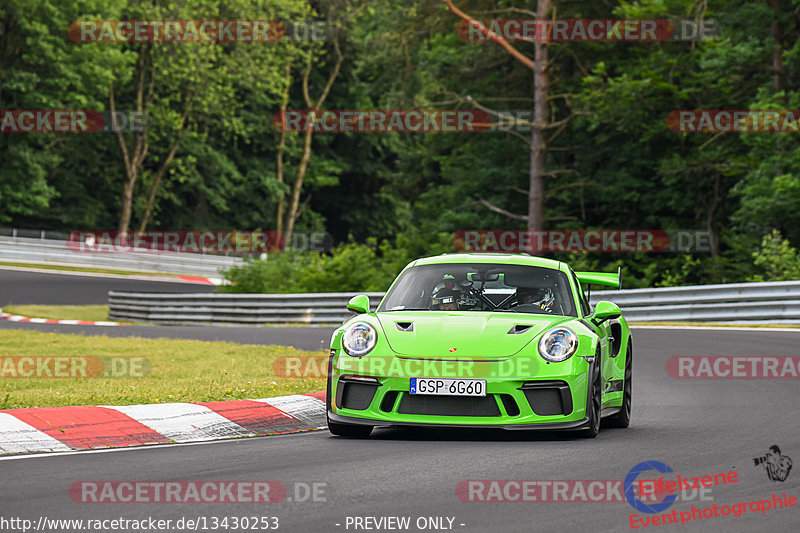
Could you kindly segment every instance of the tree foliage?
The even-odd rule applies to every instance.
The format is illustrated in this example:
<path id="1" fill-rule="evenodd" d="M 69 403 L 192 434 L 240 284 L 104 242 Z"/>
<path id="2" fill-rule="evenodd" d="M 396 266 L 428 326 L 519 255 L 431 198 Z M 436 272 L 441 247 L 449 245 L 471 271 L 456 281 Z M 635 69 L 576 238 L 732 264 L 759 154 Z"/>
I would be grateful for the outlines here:
<path id="1" fill-rule="evenodd" d="M 324 258 L 292 251 L 232 272 L 238 290 L 316 290 L 383 289 L 402 264 L 415 257 L 450 250 L 448 235 L 463 229 L 526 229 L 526 221 L 502 214 L 528 212 L 532 153 L 529 133 L 315 133 L 308 141 L 301 132 L 281 137 L 272 122 L 285 97 L 287 109 L 419 109 L 533 110 L 535 73 L 495 43 L 462 41 L 455 28 L 460 19 L 440 0 L 353 0 L 142 0 L 7 0 L 0 4 L 0 109 L 109 109 L 112 89 L 116 109 L 136 109 L 140 79 L 150 126 L 140 139 L 149 148 L 132 175 L 122 153 L 135 151 L 137 134 L 0 133 L 0 225 L 65 231 L 120 228 L 128 202 L 130 229 L 201 230 L 270 230 L 329 231 L 341 245 Z M 625 267 L 630 287 L 796 277 L 797 256 L 790 252 L 800 247 L 800 137 L 795 133 L 696 133 L 671 131 L 665 120 L 670 112 L 683 109 L 800 110 L 800 2 L 793 0 L 762 2 L 655 0 L 602 2 L 552 0 L 551 15 L 560 18 L 672 18 L 716 21 L 720 33 L 711 39 L 655 42 L 549 42 L 546 47 L 548 85 L 546 147 L 543 224 L 546 229 L 648 229 L 709 231 L 713 236 L 711 252 L 684 254 L 555 254 L 559 258 L 597 269 Z M 273 43 L 75 43 L 65 31 L 73 20 L 138 19 L 322 20 L 339 33 L 321 43 L 286 39 Z M 451 0 L 459 10 L 478 18 L 529 18 L 537 3 L 518 0 Z M 517 42 L 513 46 L 529 59 L 535 57 L 536 42 Z M 324 101 L 318 102 L 337 65 L 338 69 Z"/>

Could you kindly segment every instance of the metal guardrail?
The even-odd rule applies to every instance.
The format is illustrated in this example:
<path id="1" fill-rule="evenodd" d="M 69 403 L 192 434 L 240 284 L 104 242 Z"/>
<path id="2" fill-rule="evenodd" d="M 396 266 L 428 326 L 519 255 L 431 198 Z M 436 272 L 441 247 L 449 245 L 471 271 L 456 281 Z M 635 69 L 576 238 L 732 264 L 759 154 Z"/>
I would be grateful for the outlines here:
<path id="1" fill-rule="evenodd" d="M 589 301 L 593 304 L 601 300 L 612 301 L 621 307 L 628 321 L 678 321 L 800 323 L 800 281 L 744 283 L 612 291 L 593 292 Z"/>
<path id="2" fill-rule="evenodd" d="M 109 291 L 109 319 L 177 325 L 256 325 L 290 323 L 317 325 L 341 323 L 353 314 L 346 309 L 347 302 L 355 294 L 347 293 L 268 294 L 174 294 Z M 369 296 L 371 308 L 375 309 L 385 293 L 361 293 Z"/>
<path id="3" fill-rule="evenodd" d="M 229 268 L 242 262 L 242 258 L 202 254 L 167 252 L 88 253 L 72 251 L 68 246 L 66 239 L 62 240 L 8 236 L 0 236 L 0 261 L 52 265 L 80 266 L 94 268 L 102 268 L 159 273 L 170 273 L 214 277 L 220 277 L 220 269 Z"/>
<path id="4" fill-rule="evenodd" d="M 164 324 L 195 324 L 218 325 L 241 324 L 255 325 L 289 323 L 320 325 L 341 323 L 352 315 L 345 306 L 354 293 L 268 294 L 182 294 L 136 293 L 111 291 L 109 295 L 109 319 L 154 322 Z M 609 300 L 618 304 L 630 322 L 643 321 L 770 322 L 775 323 L 800 323 L 800 281 L 749 283 L 593 292 L 590 299 L 593 304 L 601 300 Z M 371 308 L 375 309 L 385 293 L 369 293 Z"/>
<path id="5" fill-rule="evenodd" d="M 45 230 L 37 230 L 17 228 L 0 227 L 0 236 L 4 237 L 21 238 L 57 240 L 68 240 L 69 234 L 64 232 Z"/>

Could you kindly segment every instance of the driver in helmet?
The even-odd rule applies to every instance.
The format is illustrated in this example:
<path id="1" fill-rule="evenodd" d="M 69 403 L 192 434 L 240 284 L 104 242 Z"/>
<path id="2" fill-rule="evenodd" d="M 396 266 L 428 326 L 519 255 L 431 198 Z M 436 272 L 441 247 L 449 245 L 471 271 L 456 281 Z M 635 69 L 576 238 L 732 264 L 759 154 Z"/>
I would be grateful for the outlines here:
<path id="1" fill-rule="evenodd" d="M 458 300 L 461 296 L 461 292 L 456 289 L 445 286 L 436 291 L 432 297 L 430 309 L 434 310 L 453 311 L 458 311 Z"/>
<path id="2" fill-rule="evenodd" d="M 535 306 L 548 313 L 552 313 L 552 309 L 555 298 L 554 297 L 551 289 L 547 288 L 525 287 L 518 287 L 516 291 L 516 305 L 530 305 Z"/>

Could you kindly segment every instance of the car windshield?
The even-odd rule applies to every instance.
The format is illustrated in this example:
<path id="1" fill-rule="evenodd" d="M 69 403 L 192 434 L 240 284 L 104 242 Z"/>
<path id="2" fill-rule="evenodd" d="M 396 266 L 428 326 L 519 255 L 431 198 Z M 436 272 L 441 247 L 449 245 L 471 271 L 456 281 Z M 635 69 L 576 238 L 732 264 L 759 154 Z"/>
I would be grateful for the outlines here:
<path id="1" fill-rule="evenodd" d="M 508 312 L 576 316 L 574 301 L 567 276 L 558 270 L 543 267 L 484 263 L 470 264 L 454 264 L 417 265 L 405 271 L 391 289 L 377 311 L 381 312 L 404 311 L 412 310 Z"/>

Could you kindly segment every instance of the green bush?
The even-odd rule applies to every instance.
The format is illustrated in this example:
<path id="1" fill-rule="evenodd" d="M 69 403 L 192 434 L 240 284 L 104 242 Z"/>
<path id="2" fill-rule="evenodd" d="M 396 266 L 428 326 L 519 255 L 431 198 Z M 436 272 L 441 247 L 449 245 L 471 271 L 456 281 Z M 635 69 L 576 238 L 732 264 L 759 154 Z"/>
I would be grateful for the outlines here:
<path id="1" fill-rule="evenodd" d="M 218 292 L 239 293 L 296 293 L 385 291 L 397 275 L 410 261 L 424 254 L 419 248 L 434 249 L 434 254 L 446 251 L 449 244 L 444 236 L 439 236 L 437 241 L 421 243 L 413 241 L 409 238 L 400 236 L 395 246 L 385 240 L 379 246 L 375 239 L 369 239 L 365 245 L 352 242 L 343 243 L 333 248 L 330 255 L 309 252 L 285 251 L 269 255 L 266 260 L 248 260 L 244 265 L 224 271 L 225 279 L 233 284 L 218 287 Z"/>
<path id="2" fill-rule="evenodd" d="M 783 238 L 779 231 L 773 230 L 770 234 L 763 237 L 760 250 L 753 254 L 755 266 L 765 273 L 750 277 L 750 281 L 777 281 L 800 280 L 800 252 L 791 246 L 789 240 Z"/>

